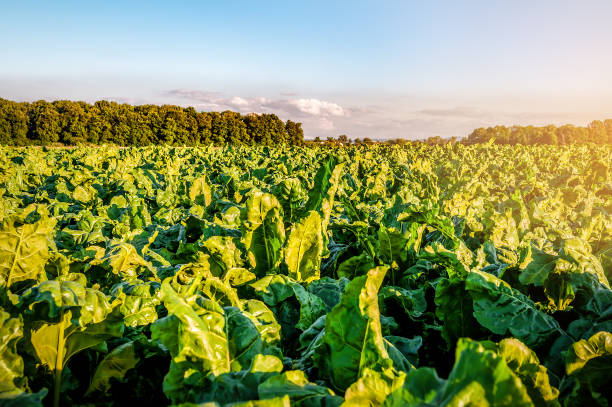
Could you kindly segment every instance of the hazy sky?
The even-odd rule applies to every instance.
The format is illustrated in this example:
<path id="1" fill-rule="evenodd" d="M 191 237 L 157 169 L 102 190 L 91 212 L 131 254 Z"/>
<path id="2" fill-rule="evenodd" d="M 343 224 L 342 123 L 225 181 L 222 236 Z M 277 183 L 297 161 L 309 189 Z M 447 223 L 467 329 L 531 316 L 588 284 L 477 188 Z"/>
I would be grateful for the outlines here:
<path id="1" fill-rule="evenodd" d="M 103 99 L 134 103 L 169 103 L 194 106 L 200 110 L 235 110 L 243 112 L 273 112 L 284 118 L 303 122 L 307 137 L 347 134 L 352 137 L 388 138 L 466 135 L 475 127 L 499 124 L 584 124 L 593 119 L 612 118 L 612 1 L 513 0 L 479 1 L 186 1 L 0 1 L 0 97 L 21 101 L 66 99 L 91 101 Z"/>

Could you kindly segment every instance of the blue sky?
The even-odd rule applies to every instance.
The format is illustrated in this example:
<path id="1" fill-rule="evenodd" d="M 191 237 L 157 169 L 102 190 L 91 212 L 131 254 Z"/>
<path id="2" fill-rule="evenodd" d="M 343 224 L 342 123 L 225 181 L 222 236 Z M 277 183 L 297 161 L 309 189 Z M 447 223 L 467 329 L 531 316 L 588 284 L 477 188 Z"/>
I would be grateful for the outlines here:
<path id="1" fill-rule="evenodd" d="M 277 113 L 281 118 L 303 121 L 307 137 L 347 134 L 351 137 L 392 138 L 396 137 L 463 136 L 475 127 L 502 124 L 586 123 L 593 119 L 612 118 L 612 1 L 468 1 L 182 1 L 168 2 L 0 1 L 0 97 L 16 100 L 66 99 L 91 101 L 105 99 L 135 103 L 174 103 L 206 110 L 233 110 Z"/>

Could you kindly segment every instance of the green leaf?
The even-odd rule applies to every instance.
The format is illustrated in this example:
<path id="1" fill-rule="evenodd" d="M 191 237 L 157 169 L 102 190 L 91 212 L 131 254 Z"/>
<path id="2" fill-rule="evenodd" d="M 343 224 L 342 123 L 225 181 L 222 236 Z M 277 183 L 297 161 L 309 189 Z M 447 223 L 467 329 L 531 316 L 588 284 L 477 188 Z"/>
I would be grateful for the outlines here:
<path id="1" fill-rule="evenodd" d="M 593 274 L 585 273 L 575 273 L 570 276 L 569 283 L 573 287 L 572 294 L 575 294 L 575 299 L 572 305 L 576 310 L 580 311 L 583 316 L 589 319 L 594 319 L 600 321 L 606 321 L 612 319 L 612 290 L 602 284 Z"/>
<path id="2" fill-rule="evenodd" d="M 568 375 L 576 377 L 580 384 L 594 391 L 604 392 L 609 390 L 609 382 L 612 371 L 612 333 L 603 331 L 595 334 L 587 340 L 581 340 L 573 344 L 568 351 L 566 357 L 566 370 Z"/>
<path id="3" fill-rule="evenodd" d="M 308 285 L 307 290 L 318 297 L 324 302 L 327 313 L 328 312 L 339 303 L 346 286 L 350 281 L 344 277 L 337 280 L 328 277 L 324 277 L 314 281 Z M 368 270 L 375 267 L 373 265 Z M 366 269 L 365 273 L 367 273 Z"/>
<path id="4" fill-rule="evenodd" d="M 458 250 L 449 250 L 440 243 L 438 242 L 433 242 L 432 244 L 425 247 L 419 255 L 419 258 L 428 260 L 433 264 L 438 264 L 444 267 L 446 274 L 449 278 L 459 278 L 463 279 L 468 273 L 469 269 L 469 263 L 466 264 L 466 256 L 462 256 L 462 252 Z M 466 252 L 470 253 L 469 250 Z"/>
<path id="5" fill-rule="evenodd" d="M 387 407 L 414 406 L 425 406 L 436 405 L 435 400 L 438 394 L 442 389 L 446 382 L 439 378 L 435 370 L 431 368 L 420 368 L 414 369 L 406 373 L 402 385 L 393 390 L 384 400 L 382 406 Z"/>
<path id="6" fill-rule="evenodd" d="M 303 371 L 295 370 L 291 370 L 283 373 L 279 375 L 273 376 L 258 386 L 258 392 L 260 399 L 266 399 L 288 395 L 291 400 L 291 404 L 296 406 L 313 407 L 324 405 L 329 407 L 338 406 L 342 403 L 343 399 L 335 395 L 331 390 L 325 387 L 309 382 Z"/>
<path id="7" fill-rule="evenodd" d="M 352 278 L 366 274 L 369 270 L 375 267 L 374 260 L 370 257 L 368 253 L 364 251 L 360 254 L 356 256 L 351 257 L 339 264 L 336 272 L 338 277 L 352 279 Z"/>
<path id="8" fill-rule="evenodd" d="M 342 407 L 364 407 L 366 406 L 375 407 L 383 405 L 388 396 L 398 389 L 405 383 L 406 377 L 406 373 L 402 372 L 397 373 L 392 369 L 386 368 L 381 371 L 365 368 L 359 379 L 350 385 L 345 394 L 345 401 Z"/>
<path id="9" fill-rule="evenodd" d="M 203 175 L 191 181 L 188 194 L 190 199 L 193 203 L 207 207 L 212 203 L 212 198 L 211 187 L 208 182 L 207 177 Z"/>
<path id="10" fill-rule="evenodd" d="M 268 399 L 262 400 L 255 400 L 243 402 L 229 404 L 228 407 L 291 407 L 291 402 L 289 396 L 285 394 L 285 396 Z"/>
<path id="11" fill-rule="evenodd" d="M 113 304 L 119 303 L 119 312 L 123 315 L 125 325 L 132 327 L 148 325 L 157 320 L 158 316 L 156 308 L 161 302 L 158 295 L 161 285 L 157 282 L 139 282 L 136 280 L 133 282 L 122 282 L 113 287 L 111 294 L 114 297 Z"/>
<path id="12" fill-rule="evenodd" d="M 43 407 L 43 400 L 47 394 L 47 389 L 43 389 L 36 393 L 30 393 L 18 391 L 4 393 L 0 393 L 0 406 L 5 407 Z"/>
<path id="13" fill-rule="evenodd" d="M 506 364 L 505 360 L 495 352 L 495 344 L 486 341 L 482 342 L 473 341 L 467 338 L 458 340 L 456 351 L 455 364 L 444 387 L 439 393 L 437 405 L 459 406 L 477 404 L 485 400 L 489 405 L 500 406 L 533 406 L 526 388 L 521 381 Z"/>
<path id="14" fill-rule="evenodd" d="M 242 241 L 247 249 L 249 257 L 255 268 L 255 273 L 259 275 L 265 274 L 277 269 L 280 264 L 282 257 L 282 246 L 285 240 L 285 231 L 281 214 L 282 210 L 280 204 L 274 195 L 269 194 L 258 191 L 253 191 L 250 194 L 245 207 L 241 212 L 241 229 L 243 234 Z"/>
<path id="15" fill-rule="evenodd" d="M 49 255 L 49 245 L 51 238 L 51 234 L 55 225 L 55 221 L 43 214 L 36 222 L 28 222 L 28 218 L 25 213 L 11 215 L 3 219 L 0 228 L 0 287 L 10 287 L 15 283 L 26 280 L 33 280 L 37 282 L 44 278 L 44 267 Z"/>
<path id="16" fill-rule="evenodd" d="M 277 345 L 281 339 L 281 326 L 277 321 L 273 312 L 261 301 L 251 299 L 242 302 L 243 312 L 253 323 L 261 336 L 261 338 L 266 344 L 273 345 Z"/>
<path id="17" fill-rule="evenodd" d="M 342 392 L 363 374 L 364 369 L 379 370 L 390 367 L 392 363 L 386 350 L 382 335 L 378 302 L 378 291 L 388 269 L 380 267 L 369 271 L 367 276 L 357 277 L 348 284 L 339 304 L 327 315 L 324 334 L 321 345 L 317 350 L 314 361 L 324 377 L 329 379 L 332 386 Z"/>
<path id="18" fill-rule="evenodd" d="M 213 236 L 201 242 L 201 247 L 205 249 L 206 253 L 210 255 L 209 262 L 211 265 L 211 271 L 213 275 L 219 276 L 226 273 L 228 270 L 242 266 L 241 253 L 239 249 L 237 248 L 233 238 L 229 236 Z"/>
<path id="19" fill-rule="evenodd" d="M 95 371 L 91 382 L 86 392 L 86 395 L 96 392 L 107 392 L 110 388 L 112 383 L 110 379 L 122 380 L 128 371 L 136 366 L 140 359 L 136 355 L 134 347 L 134 342 L 130 341 L 117 347 L 107 354 L 97 367 Z"/>
<path id="20" fill-rule="evenodd" d="M 167 279 L 162 283 L 160 294 L 162 300 L 170 315 L 162 320 L 170 318 L 178 319 L 177 323 L 171 324 L 155 322 L 152 326 L 152 339 L 158 339 L 170 350 L 174 363 L 192 360 L 196 360 L 201 370 L 217 375 L 229 372 L 231 363 L 226 327 L 225 315 L 222 308 L 212 301 L 199 298 L 195 295 L 191 297 L 183 298 L 173 289 Z M 176 345 L 169 345 L 169 339 Z M 168 330 L 173 328 L 174 332 Z"/>
<path id="21" fill-rule="evenodd" d="M 404 267 L 408 265 L 408 260 L 416 257 L 424 230 L 426 226 L 414 222 L 404 231 L 392 227 L 388 228 L 381 224 L 378 233 L 378 238 L 380 249 L 378 254 L 383 262 L 394 267 Z"/>
<path id="22" fill-rule="evenodd" d="M 326 313 L 326 307 L 323 301 L 315 295 L 307 291 L 304 287 L 287 276 L 281 275 L 269 275 L 250 285 L 255 289 L 256 293 L 268 306 L 272 307 L 280 323 L 284 325 L 285 335 L 289 335 L 288 331 L 294 327 L 300 330 L 305 330 L 318 318 Z M 300 316 L 297 323 L 293 317 L 293 309 L 296 307 L 288 300 L 294 297 L 300 310 L 296 313 Z"/>
<path id="23" fill-rule="evenodd" d="M 381 303 L 383 307 L 383 312 L 387 317 L 386 310 L 391 302 L 398 303 L 408 316 L 412 319 L 418 320 L 425 312 L 427 307 L 427 302 L 425 296 L 425 291 L 423 288 L 414 290 L 408 290 L 401 287 L 387 285 L 381 289 L 379 295 L 379 303 Z"/>
<path id="24" fill-rule="evenodd" d="M 527 346 L 536 347 L 552 339 L 561 332 L 558 322 L 552 317 L 540 311 L 532 300 L 517 290 L 512 288 L 504 281 L 488 273 L 475 270 L 469 273 L 466 282 L 466 289 L 473 299 L 474 316 L 481 325 L 496 334 L 503 335 L 509 333 L 524 342 Z"/>
<path id="25" fill-rule="evenodd" d="M 290 277 L 298 281 L 311 281 L 319 278 L 321 261 L 324 247 L 322 227 L 322 221 L 319 213 L 315 211 L 311 211 L 308 215 L 293 226 L 288 237 L 285 250 L 285 262 L 287 265 Z"/>
<path id="26" fill-rule="evenodd" d="M 436 286 L 435 299 L 436 308 L 435 315 L 443 322 L 442 329 L 442 335 L 450 349 L 460 337 L 473 337 L 478 336 L 479 332 L 478 325 L 473 314 L 474 310 L 472 298 L 468 294 L 465 288 L 465 281 L 457 279 L 441 279 Z"/>
<path id="27" fill-rule="evenodd" d="M 72 274 L 66 277 L 74 279 L 54 280 L 44 281 L 29 289 L 21 296 L 19 307 L 24 310 L 28 320 L 35 320 L 52 321 L 61 320 L 62 315 L 70 311 L 74 311 L 72 323 L 76 326 L 82 327 L 86 325 L 99 323 L 104 321 L 106 317 L 113 309 L 106 295 L 99 291 L 84 286 L 84 275 Z"/>
<path id="28" fill-rule="evenodd" d="M 78 275 L 68 275 L 76 281 L 61 281 L 55 280 L 45 281 L 30 289 L 21 297 L 19 306 L 24 310 L 29 322 L 31 343 L 38 358 L 55 375 L 53 406 L 58 407 L 60 403 L 60 394 L 63 371 L 71 357 L 82 351 L 99 345 L 109 338 L 121 336 L 124 328 L 123 319 L 119 313 L 113 314 L 113 309 L 104 294 L 96 290 L 84 287 L 78 280 Z"/>
<path id="29" fill-rule="evenodd" d="M 152 265 L 140 256 L 137 250 L 132 244 L 120 242 L 114 244 L 108 248 L 104 256 L 99 260 L 91 263 L 94 264 L 100 264 L 112 273 L 120 276 L 124 279 L 134 279 L 142 274 L 142 270 L 153 270 Z"/>
<path id="30" fill-rule="evenodd" d="M 556 407 L 561 406 L 557 400 L 559 394 L 559 390 L 549 384 L 549 378 L 546 367 L 540 364 L 539 360 L 535 353 L 520 341 L 514 338 L 509 338 L 501 341 L 498 345 L 498 354 L 503 358 L 510 369 L 520 378 L 527 389 L 529 396 L 536 406 L 543 406 Z"/>
<path id="31" fill-rule="evenodd" d="M 399 351 L 408 362 L 413 365 L 418 365 L 418 352 L 422 345 L 423 341 L 421 336 L 416 336 L 412 339 L 406 338 L 405 337 L 389 335 L 384 337 L 386 344 L 391 344 L 396 351 Z M 387 350 L 390 354 L 391 347 L 387 346 Z M 410 369 L 401 369 L 407 371 Z"/>
<path id="32" fill-rule="evenodd" d="M 538 286 L 542 286 L 548 278 L 549 274 L 555 270 L 558 256 L 549 254 L 541 250 L 534 246 L 532 246 L 531 251 L 532 260 L 524 270 L 519 274 L 519 279 L 522 284 L 532 284 Z"/>
<path id="33" fill-rule="evenodd" d="M 335 158 L 329 158 L 317 172 L 314 178 L 314 188 L 310 189 L 308 200 L 305 206 L 305 211 L 308 212 L 314 210 L 318 211 L 322 216 L 322 229 L 324 234 L 326 233 L 336 193 L 338 189 L 341 176 L 344 167 L 344 163 L 337 164 Z"/>
<path id="34" fill-rule="evenodd" d="M 22 358 L 17 353 L 16 347 L 23 334 L 22 329 L 22 322 L 20 318 L 12 318 L 9 314 L 0 308 L 0 398 L 3 393 L 19 390 L 23 385 L 23 376 L 24 364 Z"/>
<path id="35" fill-rule="evenodd" d="M 161 298 L 169 313 L 167 317 L 158 320 L 151 325 L 152 339 L 161 342 L 170 352 L 172 359 L 169 372 L 164 379 L 163 388 L 165 393 L 174 403 L 188 400 L 201 392 L 200 388 L 208 375 L 219 376 L 233 372 L 244 370 L 250 366 L 257 355 L 271 351 L 267 346 L 274 341 L 264 342 L 255 322 L 266 325 L 266 317 L 257 319 L 257 308 L 246 307 L 255 313 L 248 315 L 236 307 L 222 308 L 213 301 L 196 294 L 183 297 L 174 290 L 168 278 L 162 283 Z M 267 333 L 262 329 L 266 338 L 270 338 L 273 333 Z"/>

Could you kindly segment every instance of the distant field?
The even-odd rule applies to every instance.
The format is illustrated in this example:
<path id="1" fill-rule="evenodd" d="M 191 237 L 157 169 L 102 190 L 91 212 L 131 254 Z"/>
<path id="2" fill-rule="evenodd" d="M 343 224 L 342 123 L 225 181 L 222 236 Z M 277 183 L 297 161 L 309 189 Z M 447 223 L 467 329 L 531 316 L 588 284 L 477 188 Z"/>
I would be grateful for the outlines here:
<path id="1" fill-rule="evenodd" d="M 334 406 L 501 405 L 506 406 L 605 405 L 612 402 L 609 390 L 612 354 L 612 147 L 587 144 L 568 146 L 509 146 L 489 144 L 351 146 L 340 149 L 286 147 L 0 148 L 0 403 L 11 401 L 16 405 L 191 405 L 288 406 Z"/>

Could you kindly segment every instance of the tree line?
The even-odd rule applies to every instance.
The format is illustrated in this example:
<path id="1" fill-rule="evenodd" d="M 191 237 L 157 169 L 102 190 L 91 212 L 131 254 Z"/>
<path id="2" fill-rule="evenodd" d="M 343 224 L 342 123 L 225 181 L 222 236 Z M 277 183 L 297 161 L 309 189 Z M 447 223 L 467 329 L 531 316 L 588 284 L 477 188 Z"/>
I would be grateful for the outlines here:
<path id="1" fill-rule="evenodd" d="M 577 144 L 589 143 L 602 144 L 612 144 L 612 118 L 603 121 L 597 120 L 593 121 L 584 127 L 571 125 L 556 126 L 552 125 L 538 127 L 534 126 L 498 126 L 474 129 L 466 138 L 453 137 L 449 138 L 434 136 L 417 140 L 411 140 L 400 138 L 385 140 L 373 140 L 369 138 L 359 139 L 350 139 L 345 135 L 341 135 L 335 138 L 329 136 L 325 141 L 318 137 L 307 144 L 330 146 L 358 144 L 404 144 L 411 143 L 442 144 L 453 143 L 472 144 L 485 143 L 491 141 L 498 144 L 548 145 Z"/>
<path id="2" fill-rule="evenodd" d="M 174 105 L 133 105 L 99 100 L 93 104 L 63 100 L 57 101 L 16 102 L 0 98 L 0 145 L 47 145 L 60 144 L 67 145 L 88 144 L 145 145 L 154 144 L 191 145 L 237 143 L 251 144 L 336 145 L 381 143 L 369 138 L 351 140 L 345 135 L 325 140 L 316 139 L 306 143 L 301 123 L 288 120 L 284 123 L 275 114 L 241 114 L 233 111 L 215 112 L 198 112 L 192 107 L 186 108 Z M 464 139 L 433 137 L 419 141 L 431 144 L 439 144 L 459 142 L 469 144 L 488 142 L 492 139 L 498 144 L 566 144 L 581 143 L 612 144 L 612 118 L 604 121 L 596 120 L 584 127 L 571 125 L 555 126 L 499 126 L 476 129 Z M 410 141 L 405 139 L 395 139 L 381 142 L 393 144 L 403 144 Z"/>
<path id="3" fill-rule="evenodd" d="M 242 114 L 230 111 L 218 112 L 198 112 L 192 107 L 183 107 L 172 105 L 134 105 L 105 101 L 98 101 L 92 104 L 65 100 L 50 102 L 42 101 L 30 102 L 16 102 L 0 98 L 0 145 L 13 145 L 17 146 L 61 144 L 65 145 L 90 144 L 114 144 L 122 146 L 159 144 L 182 145 L 220 144 L 230 143 L 285 144 L 302 145 L 304 141 L 304 134 L 300 123 L 289 120 L 283 122 L 275 114 Z"/>
<path id="4" fill-rule="evenodd" d="M 612 118 L 604 121 L 598 120 L 593 121 L 585 127 L 570 125 L 557 126 L 551 125 L 539 127 L 533 126 L 499 126 L 475 129 L 466 139 L 462 140 L 463 143 L 471 144 L 487 142 L 492 139 L 499 144 L 524 144 L 528 145 L 541 144 L 557 145 L 580 143 L 612 144 Z"/>

